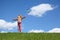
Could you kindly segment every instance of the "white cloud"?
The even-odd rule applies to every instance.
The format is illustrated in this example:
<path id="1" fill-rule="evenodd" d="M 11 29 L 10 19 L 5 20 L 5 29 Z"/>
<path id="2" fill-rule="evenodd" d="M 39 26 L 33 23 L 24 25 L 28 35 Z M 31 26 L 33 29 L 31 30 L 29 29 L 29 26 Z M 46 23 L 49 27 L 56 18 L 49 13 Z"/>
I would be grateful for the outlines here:
<path id="1" fill-rule="evenodd" d="M 38 33 L 42 32 L 51 33 L 60 33 L 60 28 L 53 28 L 53 29 L 46 32 L 47 31 L 41 30 L 33 30 L 33 29 L 28 32 L 30 33 Z"/>
<path id="2" fill-rule="evenodd" d="M 53 28 L 53 29 L 48 31 L 48 32 L 53 33 L 60 33 L 60 28 Z"/>
<path id="3" fill-rule="evenodd" d="M 17 26 L 17 22 L 8 22 L 2 19 L 0 19 L 0 29 L 4 29 L 11 30 L 15 27 Z"/>
<path id="4" fill-rule="evenodd" d="M 0 33 L 9 33 L 6 31 L 1 31 Z"/>
<path id="5" fill-rule="evenodd" d="M 36 6 L 34 6 L 31 8 L 30 9 L 31 11 L 27 14 L 30 15 L 35 16 L 39 16 L 39 17 L 43 16 L 46 12 L 54 9 L 55 8 L 51 6 L 53 5 L 47 4 L 40 4 Z"/>
<path id="6" fill-rule="evenodd" d="M 29 33 L 34 32 L 32 33 L 37 33 L 44 32 L 44 30 L 33 30 L 33 29 L 29 31 Z"/>

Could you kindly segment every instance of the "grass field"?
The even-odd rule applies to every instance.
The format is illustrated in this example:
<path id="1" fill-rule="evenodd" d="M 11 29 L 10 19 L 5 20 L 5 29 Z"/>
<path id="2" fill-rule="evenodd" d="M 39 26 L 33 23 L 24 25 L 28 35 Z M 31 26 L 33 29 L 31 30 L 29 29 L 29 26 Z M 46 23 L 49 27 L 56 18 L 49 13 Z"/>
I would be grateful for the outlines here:
<path id="1" fill-rule="evenodd" d="M 0 40 L 60 40 L 60 33 L 0 33 Z"/>

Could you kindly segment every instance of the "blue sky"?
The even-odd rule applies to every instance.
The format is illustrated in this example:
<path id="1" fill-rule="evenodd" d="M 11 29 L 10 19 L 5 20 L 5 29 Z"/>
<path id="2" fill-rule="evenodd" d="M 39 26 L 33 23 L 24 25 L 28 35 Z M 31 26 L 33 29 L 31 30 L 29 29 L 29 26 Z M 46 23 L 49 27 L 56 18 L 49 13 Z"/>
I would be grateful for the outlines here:
<path id="1" fill-rule="evenodd" d="M 20 14 L 24 16 L 26 16 L 26 18 L 22 20 L 22 32 L 27 32 L 31 30 L 41 30 L 48 31 L 55 28 L 60 28 L 60 0 L 0 0 L 0 20 L 3 20 L 7 22 L 7 23 L 11 22 L 12 23 L 16 22 L 11 19 L 16 18 L 18 18 L 16 17 Z M 42 17 L 38 15 L 33 15 L 33 13 L 29 14 L 31 15 L 27 15 L 31 12 L 32 12 L 33 8 L 32 10 L 32 8 L 37 6 L 42 4 L 47 4 L 52 5 L 50 6 L 54 9 L 49 10 L 44 13 L 44 15 L 42 15 Z M 19 27 L 15 26 L 14 29 L 10 30 L 8 30 L 2 26 L 0 26 L 0 32 L 3 31 L 7 31 L 11 32 L 9 31 L 17 32 L 18 31 L 17 28 Z M 30 10 L 29 12 L 27 11 Z M 40 9 L 39 11 L 41 11 Z M 8 27 L 7 25 L 6 27 Z M 42 10 L 42 12 L 43 12 L 43 11 Z M 36 12 L 36 14 L 37 14 L 37 13 Z M 0 21 L 0 23 L 1 23 L 1 22 Z M 3 22 L 2 23 L 3 25 Z"/>

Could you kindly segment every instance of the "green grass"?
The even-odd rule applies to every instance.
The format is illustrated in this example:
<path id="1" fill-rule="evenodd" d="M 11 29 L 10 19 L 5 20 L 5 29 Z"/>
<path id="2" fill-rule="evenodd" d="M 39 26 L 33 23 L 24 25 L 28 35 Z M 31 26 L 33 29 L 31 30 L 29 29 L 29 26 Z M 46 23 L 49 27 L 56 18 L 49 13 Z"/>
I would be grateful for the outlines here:
<path id="1" fill-rule="evenodd" d="M 0 33 L 0 40 L 60 40 L 60 33 Z"/>

